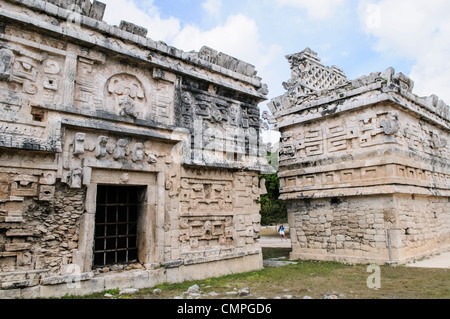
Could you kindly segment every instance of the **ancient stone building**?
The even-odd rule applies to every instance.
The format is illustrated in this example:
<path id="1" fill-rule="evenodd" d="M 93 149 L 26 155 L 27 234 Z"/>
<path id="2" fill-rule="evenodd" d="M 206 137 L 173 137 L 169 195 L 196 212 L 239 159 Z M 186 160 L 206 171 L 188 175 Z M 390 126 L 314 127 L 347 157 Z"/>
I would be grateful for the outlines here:
<path id="1" fill-rule="evenodd" d="M 149 287 L 161 283 L 196 279 L 263 268 L 259 243 L 260 221 L 258 200 L 260 193 L 258 175 L 264 166 L 259 133 L 262 125 L 258 104 L 266 98 L 267 90 L 252 65 L 206 47 L 197 52 L 184 52 L 146 37 L 147 29 L 124 21 L 118 26 L 112 26 L 102 21 L 105 5 L 99 1 L 79 0 L 0 0 L 0 298 L 76 295 L 120 287 Z"/>
<path id="2" fill-rule="evenodd" d="M 407 77 L 391 68 L 352 80 L 347 79 L 343 71 L 336 67 L 325 67 L 315 53 L 307 48 L 304 52 L 287 56 L 292 72 L 291 79 L 284 84 L 287 93 L 272 100 L 269 104 L 281 134 L 279 172 L 282 198 L 288 201 L 289 223 L 293 250 L 291 258 L 330 260 L 346 262 L 401 263 L 450 248 L 450 119 L 449 108 L 438 96 L 419 97 L 412 93 L 414 82 Z"/>

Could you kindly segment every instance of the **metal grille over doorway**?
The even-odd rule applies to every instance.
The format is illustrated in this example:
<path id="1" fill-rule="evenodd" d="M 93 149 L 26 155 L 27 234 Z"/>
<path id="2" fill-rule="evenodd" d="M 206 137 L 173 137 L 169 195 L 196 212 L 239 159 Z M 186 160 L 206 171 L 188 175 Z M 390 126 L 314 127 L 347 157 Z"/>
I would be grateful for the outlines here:
<path id="1" fill-rule="evenodd" d="M 142 203 L 139 202 L 140 196 L 146 187 L 99 185 L 97 189 L 97 204 L 95 222 L 94 264 L 94 266 L 103 266 L 117 264 L 137 262 L 137 226 L 139 210 Z"/>

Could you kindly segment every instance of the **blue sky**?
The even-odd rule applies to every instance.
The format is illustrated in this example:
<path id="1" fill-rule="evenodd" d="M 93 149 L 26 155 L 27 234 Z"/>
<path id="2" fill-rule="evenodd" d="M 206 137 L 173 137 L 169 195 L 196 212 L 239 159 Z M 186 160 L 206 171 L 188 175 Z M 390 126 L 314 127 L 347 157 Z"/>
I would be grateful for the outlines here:
<path id="1" fill-rule="evenodd" d="M 255 65 L 258 73 L 269 86 L 269 99 L 284 93 L 281 83 L 290 77 L 289 65 L 283 56 L 301 51 L 308 47 L 317 52 L 323 63 L 328 66 L 335 65 L 341 68 L 350 79 L 377 71 L 383 71 L 390 66 L 415 80 L 415 93 L 420 96 L 437 95 L 450 104 L 450 1 L 443 0 L 257 0 L 103 0 L 107 5 L 104 20 L 109 23 L 118 25 L 122 19 L 149 28 L 148 37 L 163 41 L 184 51 L 198 50 L 206 45 Z"/>

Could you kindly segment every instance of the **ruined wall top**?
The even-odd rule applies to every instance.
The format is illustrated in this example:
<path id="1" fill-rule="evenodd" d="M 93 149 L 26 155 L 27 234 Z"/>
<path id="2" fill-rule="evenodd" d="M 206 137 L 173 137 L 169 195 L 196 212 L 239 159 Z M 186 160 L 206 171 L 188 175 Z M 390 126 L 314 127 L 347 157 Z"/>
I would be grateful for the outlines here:
<path id="1" fill-rule="evenodd" d="M 325 67 L 321 62 L 320 58 L 317 57 L 317 53 L 314 52 L 308 48 L 299 53 L 286 56 L 286 57 L 289 62 L 292 73 L 291 78 L 287 83 L 283 83 L 283 85 L 286 90 L 295 89 L 300 95 L 314 94 L 321 90 L 332 89 L 346 83 L 347 81 L 346 77 L 342 70 L 341 70 L 335 66 L 329 67 Z"/>
<path id="2" fill-rule="evenodd" d="M 350 80 L 336 67 L 324 67 L 314 52 L 308 50 L 286 57 L 291 65 L 292 77 L 285 85 L 287 92 L 271 101 L 269 105 L 274 115 L 271 119 L 280 131 L 279 158 L 280 198 L 284 200 L 383 195 L 381 194 L 419 194 L 429 196 L 450 196 L 450 121 L 449 106 L 436 96 L 418 97 L 413 93 L 414 81 L 391 68 L 381 72 L 376 72 Z"/>
<path id="3" fill-rule="evenodd" d="M 216 72 L 239 81 L 247 83 L 255 87 L 255 90 L 242 90 L 244 93 L 259 97 L 263 101 L 268 93 L 267 86 L 261 82 L 261 78 L 257 76 L 254 66 L 250 64 L 225 54 L 206 47 L 201 48 L 200 52 L 186 52 L 168 45 L 161 41 L 155 41 L 147 37 L 148 30 L 131 22 L 125 21 L 121 21 L 120 26 L 112 26 L 102 21 L 106 7 L 106 4 L 96 0 L 92 2 L 89 0 L 3 0 L 12 4 L 24 6 L 34 11 L 65 21 L 72 20 L 73 23 L 81 27 L 85 27 L 99 32 L 103 34 L 107 37 L 113 37 L 125 41 L 130 42 L 142 48 L 156 51 L 169 57 L 182 60 L 187 63 Z M 78 37 L 78 40 L 86 40 L 84 35 L 63 27 L 60 31 L 66 36 Z M 15 19 L 17 15 L 9 10 L 0 8 L 3 17 Z M 61 24 L 55 20 L 50 28 L 55 29 Z M 41 21 L 36 21 L 35 25 L 40 27 L 47 23 Z M 232 89 L 238 89 L 242 86 L 237 85 Z M 149 61 L 152 59 L 146 56 L 145 59 Z"/>
<path id="4" fill-rule="evenodd" d="M 107 4 L 94 0 L 91 4 L 91 0 L 42 0 L 45 2 L 52 4 L 61 8 L 69 10 L 74 11 L 82 15 L 87 16 L 96 20 L 102 21 L 106 5 Z"/>
<path id="5" fill-rule="evenodd" d="M 287 126 L 343 111 L 349 109 L 384 101 L 389 101 L 406 107 L 426 118 L 435 122 L 448 129 L 450 121 L 449 106 L 437 96 L 421 97 L 413 94 L 414 81 L 401 73 L 396 73 L 392 67 L 382 72 L 374 72 L 349 81 L 341 69 L 334 67 L 327 67 L 323 65 L 315 52 L 308 48 L 301 52 L 286 56 L 291 68 L 291 79 L 283 84 L 287 92 L 281 96 L 275 98 L 267 104 L 276 120 L 279 128 Z"/>

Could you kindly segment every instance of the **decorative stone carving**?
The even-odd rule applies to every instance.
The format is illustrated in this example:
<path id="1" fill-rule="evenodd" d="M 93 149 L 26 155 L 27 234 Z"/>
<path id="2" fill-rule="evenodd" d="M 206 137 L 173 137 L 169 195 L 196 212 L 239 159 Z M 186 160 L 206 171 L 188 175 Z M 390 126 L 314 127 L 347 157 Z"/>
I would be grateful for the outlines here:
<path id="1" fill-rule="evenodd" d="M 42 201 L 49 201 L 49 202 L 54 200 L 55 186 L 43 185 L 42 184 L 39 188 L 39 200 Z"/>
<path id="2" fill-rule="evenodd" d="M 192 52 L 191 54 L 199 58 L 207 61 L 214 64 L 217 64 L 223 67 L 244 75 L 248 76 L 252 76 L 255 71 L 255 67 L 252 65 L 239 60 L 235 58 L 206 46 L 205 46 L 200 49 L 201 50 L 197 53 Z"/>
<path id="3" fill-rule="evenodd" d="M 257 106 L 268 92 L 252 65 L 211 49 L 188 53 L 144 37 L 145 29 L 122 22 L 122 29 L 93 21 L 102 18 L 105 4 L 90 0 L 10 0 L 1 2 L 0 19 L 0 222 L 0 295 L 12 295 L 5 289 L 11 289 L 15 296 L 57 297 L 67 292 L 66 281 L 72 267 L 82 272 L 81 280 L 86 280 L 84 293 L 92 293 L 100 267 L 104 268 L 97 255 L 101 201 L 105 194 L 108 229 L 113 222 L 110 207 L 117 205 L 116 199 L 126 193 L 129 200 L 129 214 L 118 216 L 116 227 L 123 229 L 124 215 L 137 236 L 136 249 L 130 247 L 129 253 L 163 283 L 171 278 L 162 267 L 186 267 L 207 278 L 208 268 L 215 267 L 214 275 L 262 269 L 261 249 L 257 238 L 260 231 L 258 178 L 260 163 L 249 159 L 255 154 L 266 155 L 259 150 L 261 123 Z M 198 153 L 205 156 L 193 163 L 192 138 L 202 141 Z M 114 281 L 120 275 L 127 281 L 133 278 L 112 270 L 123 268 L 119 259 L 109 274 Z M 217 156 L 210 156 L 211 149 L 218 149 Z M 151 279 L 142 281 L 143 286 L 155 281 Z M 231 137 L 220 133 L 233 130 Z M 224 153 L 227 146 L 231 156 Z M 124 189 L 115 196 L 108 195 Z"/>
<path id="4" fill-rule="evenodd" d="M 120 23 L 119 28 L 125 31 L 144 37 L 146 36 L 148 31 L 147 29 L 129 22 L 122 20 Z"/>
<path id="5" fill-rule="evenodd" d="M 130 142 L 129 140 L 123 139 L 119 139 L 117 142 L 113 152 L 113 157 L 115 160 L 124 159 L 125 159 L 127 155 L 128 157 L 129 151 L 127 147 Z"/>
<path id="6" fill-rule="evenodd" d="M 31 196 L 36 196 L 37 194 L 38 182 L 38 177 L 29 175 L 20 175 L 15 178 L 15 180 L 11 185 L 11 196 L 18 196 L 22 197 Z"/>
<path id="7" fill-rule="evenodd" d="M 142 162 L 144 159 L 145 154 L 144 145 L 141 143 L 135 143 L 133 150 L 133 154 L 132 158 L 133 162 Z"/>
<path id="8" fill-rule="evenodd" d="M 411 93 L 414 81 L 390 68 L 383 72 L 376 72 L 348 81 L 340 70 L 323 66 L 315 53 L 308 49 L 301 53 L 288 56 L 292 71 L 291 80 L 285 84 L 286 93 L 274 99 L 268 104 L 276 119 L 276 125 L 281 133 L 279 158 L 280 198 L 287 201 L 292 248 L 291 258 L 330 260 L 370 263 L 404 263 L 427 252 L 445 249 L 450 242 L 447 223 L 437 225 L 432 213 L 447 203 L 450 192 L 449 175 L 450 159 L 448 145 L 449 119 L 446 115 L 448 107 L 435 96 L 420 98 Z M 424 234 L 419 240 L 418 233 Z"/>
<path id="9" fill-rule="evenodd" d="M 56 172 L 52 171 L 45 171 L 47 172 L 43 172 L 43 173 L 39 180 L 39 184 L 46 185 L 54 185 L 56 181 Z"/>
<path id="10" fill-rule="evenodd" d="M 85 150 L 84 145 L 86 134 L 84 133 L 76 133 L 74 138 L 73 149 L 73 154 L 75 155 L 79 155 L 84 154 Z"/>
<path id="11" fill-rule="evenodd" d="M 181 99 L 182 105 L 181 107 L 182 117 L 180 125 L 184 127 L 191 127 L 193 124 L 193 113 L 192 109 L 193 103 L 193 98 L 191 94 L 187 92 L 183 92 L 181 95 Z"/>
<path id="12" fill-rule="evenodd" d="M 14 62 L 14 55 L 12 51 L 8 49 L 2 48 L 4 49 L 0 49 L 0 81 L 8 81 L 10 78 L 12 66 Z"/>
<path id="13" fill-rule="evenodd" d="M 387 119 L 381 120 L 381 124 L 380 124 L 383 129 L 385 134 L 388 135 L 392 135 L 396 134 L 399 130 L 399 121 L 398 123 L 399 118 L 398 113 L 389 113 Z"/>
<path id="14" fill-rule="evenodd" d="M 180 240 L 183 247 L 188 250 L 192 249 L 207 248 L 211 249 L 216 246 L 231 246 L 233 243 L 233 219 L 230 217 L 190 217 L 188 218 L 182 218 L 180 222 L 181 228 L 183 229 L 180 233 Z"/>
<path id="15" fill-rule="evenodd" d="M 25 56 L 19 57 L 15 59 L 13 70 L 13 77 L 10 79 L 23 85 L 23 91 L 28 94 L 33 95 L 38 92 L 38 87 L 36 83 L 38 71 L 38 66 L 36 60 L 30 57 Z"/>
<path id="16" fill-rule="evenodd" d="M 114 76 L 110 78 L 107 84 L 107 90 L 110 96 L 107 103 L 113 103 L 116 107 L 120 115 L 126 117 L 130 117 L 135 119 L 141 114 L 143 109 L 145 106 L 145 94 L 141 82 L 133 75 L 123 73 Z"/>
<path id="17" fill-rule="evenodd" d="M 82 168 L 78 167 L 70 169 L 69 182 L 69 187 L 72 188 L 81 188 L 82 186 L 82 178 L 83 172 Z"/>
<path id="18" fill-rule="evenodd" d="M 153 164 L 157 163 L 157 159 L 156 156 L 152 155 L 154 154 L 149 153 L 148 156 L 148 163 Z"/>
<path id="19" fill-rule="evenodd" d="M 54 60 L 47 60 L 45 63 L 44 71 L 45 75 L 44 80 L 44 88 L 50 90 L 57 91 L 59 86 L 59 78 L 58 74 L 60 73 L 61 69 L 61 68 L 58 62 Z"/>
<path id="20" fill-rule="evenodd" d="M 107 155 L 107 151 L 106 146 L 109 140 L 109 137 L 105 136 L 99 136 L 97 140 L 97 142 L 95 150 L 95 157 L 99 159 L 104 157 Z"/>
<path id="21" fill-rule="evenodd" d="M 139 116 L 139 112 L 136 110 L 135 109 L 135 105 L 133 101 L 129 96 L 124 96 L 126 97 L 121 98 L 119 102 L 120 110 L 120 115 L 123 116 L 129 116 L 135 119 Z"/>
<path id="22" fill-rule="evenodd" d="M 170 115 L 170 110 L 173 105 L 173 103 L 170 91 L 170 85 L 166 82 L 160 81 L 156 84 L 155 101 L 155 106 L 153 109 L 152 116 L 154 116 L 153 120 L 167 124 L 171 122 Z"/>
<path id="23" fill-rule="evenodd" d="M 290 64 L 292 72 L 292 76 L 290 80 L 283 84 L 284 88 L 289 91 L 292 98 L 300 98 L 312 93 L 316 93 L 322 90 L 329 90 L 346 83 L 346 76 L 341 70 L 334 66 L 330 68 L 322 65 L 316 53 L 308 48 L 305 50 L 296 54 L 286 56 L 286 57 Z"/>

